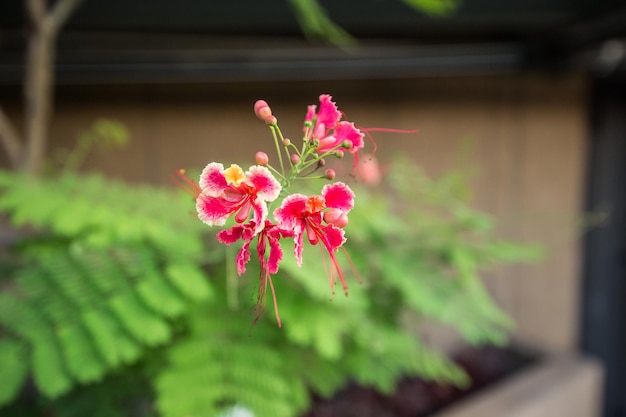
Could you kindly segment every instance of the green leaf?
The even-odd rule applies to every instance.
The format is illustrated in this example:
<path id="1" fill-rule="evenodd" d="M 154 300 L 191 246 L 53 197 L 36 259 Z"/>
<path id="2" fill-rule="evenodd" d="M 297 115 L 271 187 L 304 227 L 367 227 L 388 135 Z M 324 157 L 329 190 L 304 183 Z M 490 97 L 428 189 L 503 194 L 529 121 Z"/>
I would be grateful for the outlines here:
<path id="1" fill-rule="evenodd" d="M 307 37 L 326 40 L 338 46 L 347 47 L 356 45 L 355 39 L 339 26 L 332 21 L 326 12 L 320 5 L 317 0 L 289 0 L 292 6 L 302 30 Z"/>
<path id="2" fill-rule="evenodd" d="M 171 264 L 167 265 L 165 272 L 171 283 L 186 297 L 194 301 L 201 301 L 210 299 L 213 295 L 212 290 L 207 277 L 199 267 L 191 263 L 180 263 L 176 264 Z"/>
<path id="3" fill-rule="evenodd" d="M 55 340 L 47 335 L 42 334 L 35 342 L 32 348 L 33 350 L 32 364 L 35 383 L 40 391 L 46 396 L 50 398 L 55 398 L 67 392 L 72 386 L 72 380 L 65 369 L 61 352 Z"/>
<path id="4" fill-rule="evenodd" d="M 169 326 L 162 320 L 147 310 L 141 303 L 134 294 L 126 292 L 115 296 L 108 301 L 111 308 L 115 313 L 123 327 L 134 337 L 139 341 L 150 346 L 155 346 L 163 343 L 170 339 L 171 333 Z"/>
<path id="5" fill-rule="evenodd" d="M 179 315 L 185 311 L 187 306 L 184 299 L 179 294 L 175 288 L 170 285 L 158 271 L 154 270 L 152 271 L 146 271 L 142 280 L 137 286 L 137 292 L 139 296 L 144 302 L 148 306 L 154 311 L 168 317 L 174 317 Z"/>
<path id="6" fill-rule="evenodd" d="M 99 310 L 89 310 L 81 313 L 82 322 L 93 339 L 100 354 L 110 367 L 115 367 L 123 363 L 130 363 L 137 359 L 141 351 L 139 345 L 131 339 L 122 329 L 117 321 L 112 318 L 110 312 Z"/>
<path id="7" fill-rule="evenodd" d="M 12 339 L 2 339 L 0 342 L 0 381 L 3 381 L 0 385 L 0 407 L 11 402 L 18 394 L 26 379 L 29 368 L 28 358 L 24 344 Z"/>
<path id="8" fill-rule="evenodd" d="M 41 337 L 51 335 L 50 325 L 35 308 L 12 295 L 4 293 L 0 295 L 0 324 L 18 336 L 32 343 L 38 341 Z"/>
<path id="9" fill-rule="evenodd" d="M 457 10 L 461 3 L 461 0 L 403 0 L 406 4 L 412 7 L 417 10 L 422 12 L 430 16 L 446 16 L 452 13 Z"/>
<path id="10" fill-rule="evenodd" d="M 96 350 L 91 339 L 79 323 L 74 324 L 68 324 L 58 328 L 57 335 L 68 371 L 80 382 L 85 383 L 100 380 L 103 376 L 107 369 L 106 364 L 103 359 Z"/>

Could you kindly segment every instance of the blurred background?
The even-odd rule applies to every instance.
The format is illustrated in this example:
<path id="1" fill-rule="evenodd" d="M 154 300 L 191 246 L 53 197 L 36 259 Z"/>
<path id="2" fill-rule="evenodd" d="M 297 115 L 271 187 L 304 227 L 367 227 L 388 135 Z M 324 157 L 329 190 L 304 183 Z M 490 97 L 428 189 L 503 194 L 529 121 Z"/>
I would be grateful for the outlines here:
<path id="1" fill-rule="evenodd" d="M 130 183 L 168 185 L 170 172 L 179 168 L 200 168 L 210 161 L 251 163 L 254 153 L 270 144 L 266 128 L 253 116 L 252 105 L 259 98 L 269 102 L 286 136 L 299 134 L 307 104 L 314 104 L 321 93 L 331 94 L 349 118 L 361 126 L 420 130 L 417 135 L 376 134 L 378 158 L 384 166 L 400 152 L 433 177 L 453 169 L 473 167 L 471 206 L 495 216 L 498 236 L 520 242 L 539 242 L 547 247 L 547 256 L 540 264 L 499 267 L 484 276 L 491 295 L 516 322 L 513 339 L 549 355 L 589 355 L 604 364 L 603 401 L 599 415 L 611 417 L 626 416 L 626 286 L 624 282 L 626 113 L 626 6 L 618 0 L 559 0 L 491 2 L 482 0 L 438 1 L 365 0 L 240 2 L 83 0 L 59 32 L 54 67 L 56 84 L 47 151 L 70 146 L 98 117 L 121 121 L 132 138 L 126 150 L 88 155 L 84 167 Z M 18 0 L 3 0 L 0 4 L 0 106 L 21 132 L 24 116 L 22 91 L 27 43 L 32 29 L 24 3 Z M 0 165 L 9 168 L 11 159 L 3 151 Z M 455 341 L 441 335 L 441 343 L 446 346 Z"/>

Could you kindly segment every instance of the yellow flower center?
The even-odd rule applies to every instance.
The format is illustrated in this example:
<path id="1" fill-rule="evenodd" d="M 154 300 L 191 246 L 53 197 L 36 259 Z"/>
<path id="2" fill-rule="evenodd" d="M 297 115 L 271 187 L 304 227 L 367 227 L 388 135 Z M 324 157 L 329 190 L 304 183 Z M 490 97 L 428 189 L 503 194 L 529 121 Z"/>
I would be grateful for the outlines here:
<path id="1" fill-rule="evenodd" d="M 244 172 L 240 166 L 233 164 L 222 172 L 228 184 L 237 187 L 242 183 L 245 178 Z"/>

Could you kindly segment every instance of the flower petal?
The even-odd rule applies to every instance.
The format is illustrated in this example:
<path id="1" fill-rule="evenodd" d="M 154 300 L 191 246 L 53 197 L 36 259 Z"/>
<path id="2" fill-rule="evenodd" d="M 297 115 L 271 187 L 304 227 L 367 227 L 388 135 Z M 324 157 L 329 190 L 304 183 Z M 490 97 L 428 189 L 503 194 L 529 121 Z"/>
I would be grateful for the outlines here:
<path id="1" fill-rule="evenodd" d="M 274 201 L 279 196 L 281 189 L 281 185 L 271 173 L 269 169 L 265 167 L 256 165 L 257 166 L 251 166 L 246 174 L 247 176 L 247 183 L 255 189 L 258 196 L 267 201 Z"/>
<path id="2" fill-rule="evenodd" d="M 301 220 L 305 212 L 306 206 L 306 202 L 308 197 L 302 194 L 295 193 L 285 197 L 280 207 L 274 211 L 274 216 L 279 225 L 282 229 L 293 230 L 299 220 Z"/>
<path id="3" fill-rule="evenodd" d="M 347 151 L 353 153 L 364 147 L 364 134 L 357 128 L 356 128 L 352 122 L 342 121 L 336 126 L 335 130 L 335 134 L 337 145 L 347 141 L 351 144 L 351 147 L 347 149 Z"/>
<path id="4" fill-rule="evenodd" d="M 267 271 L 271 274 L 277 273 L 279 268 L 279 264 L 283 257 L 283 252 L 279 242 L 279 238 L 275 237 L 268 233 L 268 239 L 270 248 L 270 252 L 266 267 Z M 280 234 L 277 235 L 280 236 Z"/>
<path id="5" fill-rule="evenodd" d="M 254 201 L 251 202 L 253 210 L 253 219 L 252 223 L 256 223 L 257 226 L 254 229 L 254 234 L 256 234 L 263 230 L 268 213 L 267 205 L 263 199 L 257 197 Z"/>
<path id="6" fill-rule="evenodd" d="M 238 275 L 242 275 L 246 270 L 245 266 L 250 259 L 250 254 L 249 247 L 251 242 L 255 235 L 254 230 L 256 226 L 253 222 L 242 225 L 234 225 L 229 229 L 218 232 L 217 237 L 218 241 L 229 245 L 241 239 L 245 242 L 239 251 L 236 260 Z"/>
<path id="7" fill-rule="evenodd" d="M 305 122 L 311 122 L 315 116 L 317 106 L 315 105 L 309 105 L 307 108 L 307 113 L 305 117 Z"/>
<path id="8" fill-rule="evenodd" d="M 324 236 L 323 241 L 326 247 L 329 252 L 335 252 L 344 244 L 346 240 L 344 230 L 340 229 L 333 225 L 328 225 L 323 228 L 324 232 Z"/>
<path id="9" fill-rule="evenodd" d="M 345 184 L 341 182 L 337 182 L 332 184 L 328 184 L 323 187 L 321 194 L 324 198 L 326 202 L 326 207 L 339 209 L 347 213 L 354 207 L 354 199 L 355 195 L 351 189 Z"/>
<path id="10" fill-rule="evenodd" d="M 332 150 L 342 143 L 344 141 L 338 141 L 338 140 L 335 136 L 331 135 L 329 135 L 319 140 L 319 143 L 315 151 L 321 154 L 322 154 Z"/>
<path id="11" fill-rule="evenodd" d="M 296 259 L 298 266 L 302 266 L 303 240 L 304 236 L 304 231 L 303 226 L 299 224 L 293 229 L 294 237 L 294 255 Z"/>
<path id="12" fill-rule="evenodd" d="M 229 245 L 241 239 L 245 231 L 245 227 L 240 225 L 236 225 L 228 229 L 222 230 L 218 232 L 216 236 L 219 242 Z"/>
<path id="13" fill-rule="evenodd" d="M 230 216 L 237 208 L 237 204 L 225 200 L 221 198 L 209 196 L 203 193 L 196 200 L 196 207 L 198 218 L 211 227 L 215 225 L 219 226 L 223 225 Z"/>
<path id="14" fill-rule="evenodd" d="M 240 277 L 246 270 L 245 266 L 250 259 L 250 252 L 249 248 L 251 240 L 249 240 L 244 242 L 244 243 L 237 255 L 236 259 L 237 271 Z"/>
<path id="15" fill-rule="evenodd" d="M 332 129 L 340 120 L 342 116 L 336 105 L 332 100 L 332 96 L 327 94 L 323 94 L 319 96 L 320 104 L 319 110 L 317 116 L 317 123 L 323 123 L 327 128 Z"/>
<path id="16" fill-rule="evenodd" d="M 205 194 L 213 196 L 217 196 L 219 194 L 227 187 L 227 182 L 222 172 L 224 169 L 223 165 L 220 163 L 211 162 L 205 167 L 202 172 L 199 179 L 199 185 Z"/>

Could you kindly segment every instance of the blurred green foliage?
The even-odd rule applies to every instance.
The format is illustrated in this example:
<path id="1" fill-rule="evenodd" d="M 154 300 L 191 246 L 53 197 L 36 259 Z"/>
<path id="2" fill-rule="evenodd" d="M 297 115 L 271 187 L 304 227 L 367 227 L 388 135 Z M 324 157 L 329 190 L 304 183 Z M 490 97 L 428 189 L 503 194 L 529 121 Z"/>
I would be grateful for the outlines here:
<path id="1" fill-rule="evenodd" d="M 71 169 L 59 175 L 36 179 L 6 172 L 0 173 L 0 208 L 20 237 L 2 250 L 0 290 L 0 402 L 2 415 L 37 415 L 72 416 L 217 416 L 242 407 L 257 416 L 287 417 L 300 415 L 309 406 L 312 392 L 328 397 L 351 380 L 390 393 L 399 378 L 410 375 L 467 385 L 466 375 L 441 353 L 433 349 L 402 325 L 409 312 L 412 320 L 432 320 L 454 327 L 470 343 L 504 343 L 512 324 L 483 288 L 479 275 L 483 268 L 502 262 L 538 260 L 541 248 L 498 241 L 493 234 L 493 219 L 470 208 L 468 188 L 464 176 L 454 172 L 432 181 L 408 160 L 398 160 L 389 174 L 389 187 L 375 191 L 354 186 L 357 199 L 348 224 L 346 249 L 363 282 L 351 280 L 349 296 L 331 296 L 321 257 L 316 247 L 307 248 L 301 269 L 291 257 L 291 245 L 284 247 L 286 255 L 274 280 L 283 326 L 279 330 L 270 311 L 251 329 L 258 271 L 253 264 L 242 278 L 233 275 L 231 261 L 236 248 L 217 244 L 214 228 L 208 228 L 195 218 L 191 198 L 171 188 L 132 186 L 96 175 L 76 174 Z M 346 276 L 353 277 L 352 268 L 340 252 Z"/>
<path id="2" fill-rule="evenodd" d="M 358 45 L 358 41 L 341 27 L 333 21 L 318 0 L 288 0 L 292 7 L 302 31 L 307 38 L 322 40 L 341 47 L 354 47 Z M 430 17 L 442 17 L 450 15 L 458 9 L 461 3 L 461 0 L 402 0 L 402 2 L 416 11 L 424 14 Z M 355 4 L 355 9 L 359 8 L 358 4 Z M 354 13 L 358 13 L 357 9 Z"/>
<path id="3" fill-rule="evenodd" d="M 123 124 L 117 121 L 103 118 L 95 121 L 86 130 L 81 133 L 72 149 L 60 148 L 54 149 L 52 157 L 47 170 L 53 172 L 59 169 L 66 171 L 75 171 L 82 166 L 87 156 L 95 151 L 111 150 L 117 148 L 123 148 L 129 144 L 129 132 Z"/>

